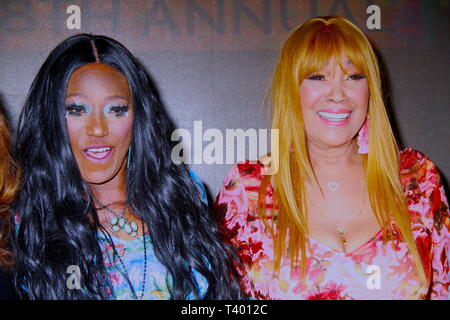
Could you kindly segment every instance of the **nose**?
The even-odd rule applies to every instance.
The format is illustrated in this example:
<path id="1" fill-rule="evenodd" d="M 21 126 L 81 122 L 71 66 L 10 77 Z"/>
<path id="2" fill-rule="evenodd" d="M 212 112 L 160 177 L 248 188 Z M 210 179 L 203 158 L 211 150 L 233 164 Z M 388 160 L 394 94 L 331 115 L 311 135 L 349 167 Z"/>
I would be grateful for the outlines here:
<path id="1" fill-rule="evenodd" d="M 329 92 L 327 96 L 327 100 L 328 102 L 337 103 L 343 103 L 348 101 L 348 98 L 345 92 L 343 85 L 340 80 L 337 80 L 333 82 Z"/>
<path id="2" fill-rule="evenodd" d="M 95 137 L 103 137 L 108 135 L 109 133 L 108 125 L 107 121 L 104 116 L 105 115 L 95 115 L 93 114 L 88 117 L 90 118 L 86 128 L 86 131 L 87 135 Z"/>

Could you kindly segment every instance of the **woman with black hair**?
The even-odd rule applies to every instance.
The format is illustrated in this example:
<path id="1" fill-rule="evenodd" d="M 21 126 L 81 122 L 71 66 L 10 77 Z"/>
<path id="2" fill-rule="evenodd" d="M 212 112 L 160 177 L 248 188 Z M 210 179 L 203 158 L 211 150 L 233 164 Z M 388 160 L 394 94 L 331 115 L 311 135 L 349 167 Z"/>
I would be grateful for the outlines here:
<path id="1" fill-rule="evenodd" d="M 23 171 L 21 190 L 13 207 L 16 227 L 13 248 L 17 263 L 15 284 L 22 297 L 37 299 L 232 299 L 239 298 L 239 288 L 230 263 L 231 250 L 220 242 L 216 225 L 204 202 L 197 178 L 188 172 L 184 166 L 173 163 L 170 156 L 172 145 L 170 138 L 173 128 L 155 93 L 150 80 L 143 68 L 125 47 L 116 41 L 107 37 L 81 34 L 66 39 L 52 51 L 37 74 L 20 117 L 17 138 L 17 152 Z"/>

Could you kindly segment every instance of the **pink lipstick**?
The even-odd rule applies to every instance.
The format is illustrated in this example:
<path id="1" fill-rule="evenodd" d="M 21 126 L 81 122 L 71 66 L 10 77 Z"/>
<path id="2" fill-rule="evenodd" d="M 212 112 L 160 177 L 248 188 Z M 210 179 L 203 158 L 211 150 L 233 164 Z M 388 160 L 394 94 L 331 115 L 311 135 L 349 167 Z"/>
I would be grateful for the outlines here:
<path id="1" fill-rule="evenodd" d="M 350 120 L 352 111 L 351 109 L 335 108 L 327 108 L 321 110 L 317 112 L 317 114 L 323 123 L 330 126 L 343 126 L 347 124 Z"/>
<path id="2" fill-rule="evenodd" d="M 102 144 L 103 145 L 92 145 L 86 146 L 83 150 L 83 155 L 88 159 L 91 161 L 99 163 L 107 161 L 111 156 L 113 152 L 114 147 L 110 145 L 106 145 Z"/>

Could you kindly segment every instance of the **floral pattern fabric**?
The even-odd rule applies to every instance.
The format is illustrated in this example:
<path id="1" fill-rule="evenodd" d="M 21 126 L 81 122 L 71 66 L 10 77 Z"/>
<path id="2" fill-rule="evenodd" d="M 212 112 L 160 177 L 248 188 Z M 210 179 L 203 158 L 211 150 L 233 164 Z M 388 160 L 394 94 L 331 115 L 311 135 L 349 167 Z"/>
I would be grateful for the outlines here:
<path id="1" fill-rule="evenodd" d="M 257 299 L 304 299 L 308 300 L 327 299 L 448 299 L 449 288 L 450 220 L 448 205 L 438 172 L 433 163 L 420 152 L 408 148 L 401 152 L 400 175 L 410 215 L 413 234 L 427 275 L 431 282 L 430 288 L 423 288 L 414 267 L 410 253 L 405 243 L 397 236 L 383 243 L 382 230 L 358 248 L 348 253 L 329 248 L 310 237 L 307 243 L 306 266 L 306 277 L 300 280 L 300 267 L 290 268 L 289 258 L 283 258 L 278 274 L 274 274 L 274 261 L 273 238 L 257 214 L 258 191 L 262 180 L 262 163 L 246 163 L 235 165 L 228 174 L 215 203 L 221 231 L 225 240 L 235 248 L 242 262 L 243 267 L 236 266 L 241 276 L 241 285 L 246 294 Z M 273 206 L 273 190 L 270 185 L 265 206 Z"/>
<path id="2" fill-rule="evenodd" d="M 155 255 L 150 237 L 147 233 L 129 241 L 118 238 L 111 235 L 114 247 L 105 235 L 99 232 L 98 235 L 105 265 L 113 291 L 108 293 L 113 299 L 122 300 L 130 300 L 140 298 L 147 300 L 170 299 L 170 293 L 172 285 L 171 277 L 168 271 Z M 201 274 L 193 269 L 192 274 L 198 285 L 199 298 L 203 298 L 207 291 L 208 287 L 208 282 Z M 201 181 L 194 172 L 188 171 L 196 187 L 203 202 L 207 202 L 206 192 Z M 144 284 L 144 268 L 145 264 L 144 255 L 145 250 L 147 253 L 145 284 Z M 134 296 L 126 278 L 128 277 L 135 292 Z M 190 293 L 187 299 L 196 299 L 195 293 Z M 144 238 L 146 247 L 144 249 Z M 115 248 L 116 254 L 113 253 Z M 142 292 L 143 285 L 145 286 Z"/>
<path id="3" fill-rule="evenodd" d="M 138 236 L 137 238 L 130 241 L 124 240 L 116 237 L 112 237 L 117 255 L 118 256 L 114 256 L 114 251 L 110 243 L 103 234 L 99 234 L 100 245 L 104 259 L 105 267 L 109 277 L 114 293 L 110 293 L 111 297 L 118 300 L 130 300 L 143 297 L 141 298 L 145 300 L 151 300 L 170 299 L 170 292 L 172 285 L 171 277 L 166 268 L 159 261 L 155 255 L 150 238 L 148 234 Z M 201 299 L 205 295 L 208 287 L 208 282 L 201 274 L 193 270 L 193 276 L 196 280 L 198 285 L 198 290 Z M 144 237 L 146 242 L 147 261 L 144 292 L 142 291 L 144 278 Z M 135 297 L 126 279 L 127 275 L 135 291 Z M 194 293 L 191 293 L 186 299 L 196 299 Z"/>

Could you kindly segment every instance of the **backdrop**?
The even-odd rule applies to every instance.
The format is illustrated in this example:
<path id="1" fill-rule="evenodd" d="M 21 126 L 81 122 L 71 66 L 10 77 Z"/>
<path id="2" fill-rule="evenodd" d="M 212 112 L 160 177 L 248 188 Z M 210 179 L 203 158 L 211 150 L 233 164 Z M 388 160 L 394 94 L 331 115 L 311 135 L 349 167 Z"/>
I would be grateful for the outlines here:
<path id="1" fill-rule="evenodd" d="M 337 14 L 347 18 L 359 26 L 373 42 L 381 59 L 385 78 L 386 98 L 401 144 L 421 150 L 436 163 L 445 181 L 450 177 L 449 150 L 449 80 L 450 75 L 449 64 L 449 1 L 395 0 L 391 1 L 313 0 L 119 0 L 42 0 L 20 1 L 0 0 L 0 104 L 7 110 L 13 127 L 35 74 L 51 50 L 62 40 L 75 33 L 85 32 L 110 36 L 124 44 L 145 66 L 155 82 L 164 103 L 177 127 L 186 129 L 194 136 L 194 123 L 200 135 L 195 139 L 202 139 L 202 133 L 209 129 L 216 129 L 225 136 L 226 129 L 270 129 L 269 113 L 264 99 L 279 49 L 289 30 L 312 16 Z M 223 179 L 232 164 L 199 164 L 190 165 L 204 182 L 213 197 L 217 194 Z M 372 28 L 375 11 L 366 12 L 371 4 L 379 7 L 379 29 Z M 209 142 L 205 140 L 200 147 L 206 147 Z"/>

